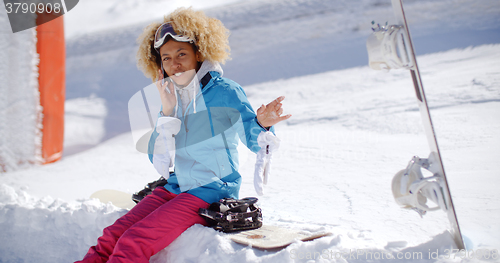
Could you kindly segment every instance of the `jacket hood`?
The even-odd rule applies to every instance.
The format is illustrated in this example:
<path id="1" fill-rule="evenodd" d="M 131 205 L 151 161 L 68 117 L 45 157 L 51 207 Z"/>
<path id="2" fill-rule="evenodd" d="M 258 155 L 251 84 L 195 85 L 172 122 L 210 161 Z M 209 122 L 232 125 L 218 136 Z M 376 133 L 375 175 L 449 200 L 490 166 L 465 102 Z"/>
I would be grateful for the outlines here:
<path id="1" fill-rule="evenodd" d="M 178 101 L 176 108 L 176 112 L 175 115 L 178 116 L 179 98 L 182 106 L 182 110 L 183 114 L 186 111 L 187 107 L 191 101 L 193 101 L 194 113 L 196 113 L 196 100 L 197 94 L 201 94 L 200 89 L 202 88 L 199 83 L 203 83 L 202 79 L 210 72 L 217 72 L 221 77 L 223 74 L 222 68 L 218 62 L 212 62 L 206 59 L 202 64 L 196 75 L 193 79 L 187 86 L 183 87 L 179 87 L 175 85 L 177 99 Z"/>
<path id="2" fill-rule="evenodd" d="M 205 60 L 202 64 L 200 68 L 197 73 L 197 75 L 199 83 L 201 83 L 201 79 L 208 73 L 212 71 L 214 72 L 218 72 L 220 75 L 221 78 L 223 74 L 223 70 L 222 68 L 218 62 L 212 62 L 208 60 Z"/>

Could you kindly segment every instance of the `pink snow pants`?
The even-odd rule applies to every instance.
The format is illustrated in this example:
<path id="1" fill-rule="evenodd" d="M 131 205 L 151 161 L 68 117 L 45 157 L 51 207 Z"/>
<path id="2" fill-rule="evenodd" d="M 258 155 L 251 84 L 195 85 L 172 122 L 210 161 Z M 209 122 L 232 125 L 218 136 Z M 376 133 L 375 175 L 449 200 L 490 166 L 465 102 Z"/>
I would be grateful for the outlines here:
<path id="1" fill-rule="evenodd" d="M 150 257 L 166 247 L 187 229 L 195 224 L 207 225 L 205 221 L 198 213 L 198 208 L 208 208 L 209 204 L 195 196 L 187 193 L 182 193 L 178 195 L 171 193 L 162 187 L 158 187 L 149 195 L 142 200 L 132 209 L 126 214 L 120 218 L 112 225 L 103 230 L 103 235 L 99 238 L 96 246 L 92 246 L 82 261 L 76 262 L 124 262 L 145 263 L 149 262 Z"/>

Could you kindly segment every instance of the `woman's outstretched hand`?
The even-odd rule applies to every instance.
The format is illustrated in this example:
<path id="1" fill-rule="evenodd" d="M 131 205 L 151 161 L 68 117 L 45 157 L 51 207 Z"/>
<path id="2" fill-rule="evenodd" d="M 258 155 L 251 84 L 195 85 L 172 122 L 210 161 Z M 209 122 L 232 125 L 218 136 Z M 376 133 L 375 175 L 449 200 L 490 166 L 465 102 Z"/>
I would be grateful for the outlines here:
<path id="1" fill-rule="evenodd" d="M 261 125 L 267 128 L 276 124 L 291 117 L 291 113 L 283 116 L 280 115 L 283 113 L 282 105 L 282 101 L 286 98 L 282 96 L 276 99 L 270 103 L 266 105 L 262 104 L 262 106 L 258 108 L 257 113 L 257 118 Z"/>
<path id="2" fill-rule="evenodd" d="M 167 81 L 163 84 L 162 83 L 162 79 L 163 75 L 160 69 L 156 85 L 157 86 L 162 104 L 162 111 L 165 116 L 167 116 L 171 114 L 176 104 L 176 99 L 173 82 Z"/>

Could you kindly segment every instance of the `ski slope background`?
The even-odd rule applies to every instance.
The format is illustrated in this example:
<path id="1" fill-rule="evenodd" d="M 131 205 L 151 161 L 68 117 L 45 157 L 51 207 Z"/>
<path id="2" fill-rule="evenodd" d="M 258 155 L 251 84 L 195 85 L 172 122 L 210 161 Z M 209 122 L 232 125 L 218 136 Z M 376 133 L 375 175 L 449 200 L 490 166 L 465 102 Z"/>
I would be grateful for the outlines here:
<path id="1" fill-rule="evenodd" d="M 390 0 L 326 1 L 277 0 L 273 1 L 213 1 L 208 5 L 202 1 L 106 1 L 89 0 L 81 2 L 65 16 L 67 44 L 67 90 L 65 138 L 65 154 L 62 160 L 53 164 L 0 174 L 0 262 L 70 262 L 80 259 L 101 234 L 104 228 L 127 211 L 88 197 L 97 190 L 114 189 L 132 193 L 159 177 L 146 156 L 134 150 L 128 119 L 127 104 L 132 95 L 150 83 L 135 66 L 136 39 L 145 25 L 180 6 L 192 5 L 221 20 L 231 31 L 232 60 L 223 66 L 226 76 L 242 84 L 254 108 L 281 95 L 286 95 L 284 109 L 294 117 L 275 128 L 282 141 L 280 150 L 274 155 L 271 178 L 260 201 L 266 223 L 312 231 L 329 231 L 333 235 L 310 242 L 298 242 L 283 250 L 271 252 L 261 251 L 232 243 L 222 234 L 201 226 L 191 227 L 168 247 L 152 258 L 152 262 L 355 262 L 372 258 L 374 262 L 395 262 L 399 256 L 422 257 L 424 262 L 459 262 L 463 254 L 446 255 L 453 245 L 450 235 L 445 232 L 448 222 L 443 212 L 430 212 L 422 219 L 415 212 L 401 209 L 394 202 L 390 188 L 393 175 L 405 167 L 413 156 L 427 157 L 429 151 L 422 127 L 409 72 L 400 70 L 384 73 L 368 69 L 365 42 L 371 31 L 371 20 L 382 23 L 394 20 Z M 461 229 L 470 249 L 500 250 L 500 163 L 500 1 L 429 0 L 425 1 L 404 1 L 418 56 L 418 60 Z M 256 196 L 252 185 L 255 155 L 243 150 L 240 173 L 244 176 L 240 197 Z"/>

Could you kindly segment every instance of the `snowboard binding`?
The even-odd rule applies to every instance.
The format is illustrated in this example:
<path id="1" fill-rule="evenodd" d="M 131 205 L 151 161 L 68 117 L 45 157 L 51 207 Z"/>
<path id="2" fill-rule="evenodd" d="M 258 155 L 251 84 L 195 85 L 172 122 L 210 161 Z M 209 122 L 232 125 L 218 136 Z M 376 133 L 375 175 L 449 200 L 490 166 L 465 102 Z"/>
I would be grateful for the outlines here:
<path id="1" fill-rule="evenodd" d="M 152 192 L 156 187 L 163 186 L 166 184 L 167 184 L 167 178 L 166 180 L 163 176 L 158 179 L 158 180 L 148 183 L 145 187 L 145 188 L 138 192 L 132 195 L 132 199 L 136 204 L 138 203 L 144 198 L 148 195 L 152 193 Z"/>
<path id="2" fill-rule="evenodd" d="M 211 204 L 208 209 L 200 208 L 198 213 L 203 217 L 204 217 L 208 224 L 215 229 L 224 232 L 231 232 L 254 229 L 260 228 L 262 225 L 262 214 L 261 210 L 256 203 L 259 199 L 252 197 L 241 199 L 226 198 Z"/>
<path id="3" fill-rule="evenodd" d="M 443 191 L 444 185 L 442 176 L 439 175 L 439 171 L 435 171 L 435 167 L 433 167 L 433 154 L 428 159 L 420 158 L 417 156 L 413 157 L 406 168 L 398 172 L 394 177 L 392 181 L 392 191 L 397 204 L 404 208 L 415 210 L 421 217 L 426 214 L 427 211 L 433 211 L 441 209 L 446 212 L 449 210 L 448 202 Z M 427 177 L 423 176 L 421 168 L 423 168 L 431 172 L 434 175 Z M 430 199 L 435 205 L 431 207 L 428 204 Z"/>
<path id="4" fill-rule="evenodd" d="M 397 69 L 401 68 L 412 69 L 415 65 L 413 58 L 410 54 L 409 39 L 403 27 L 398 25 L 387 25 L 387 22 L 385 26 L 381 26 L 378 23 L 376 27 L 372 27 L 373 32 L 369 37 L 366 43 L 369 57 L 369 65 L 372 69 L 389 71 L 391 69 Z M 376 24 L 373 20 L 372 25 Z"/>

